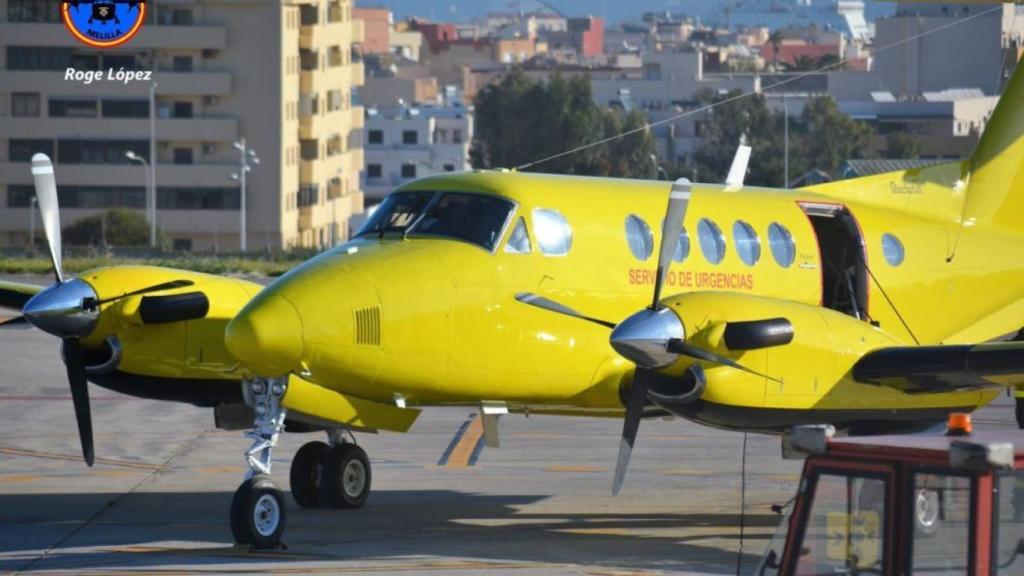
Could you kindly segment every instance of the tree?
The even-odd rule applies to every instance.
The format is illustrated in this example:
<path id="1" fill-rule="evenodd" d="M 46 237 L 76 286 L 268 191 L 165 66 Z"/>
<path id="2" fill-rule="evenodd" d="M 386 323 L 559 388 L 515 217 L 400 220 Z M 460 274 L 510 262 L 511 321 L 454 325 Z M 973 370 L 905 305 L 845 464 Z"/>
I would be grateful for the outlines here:
<path id="1" fill-rule="evenodd" d="M 772 61 L 774 70 L 778 68 L 778 58 L 781 44 L 783 40 L 784 36 L 781 30 L 775 30 L 769 35 L 768 39 L 773 51 L 773 59 Z"/>
<path id="2" fill-rule="evenodd" d="M 719 103 L 713 110 L 709 121 L 704 124 L 704 143 L 694 154 L 694 166 L 687 167 L 691 170 L 695 167 L 703 181 L 719 181 L 726 176 L 741 138 L 745 138 L 752 151 L 746 182 L 766 186 L 778 186 L 783 184 L 783 135 L 782 114 L 769 111 L 763 94 L 751 94 L 738 98 L 742 92 L 736 91 L 717 99 Z"/>
<path id="3" fill-rule="evenodd" d="M 869 144 L 872 131 L 866 124 L 856 121 L 840 111 L 835 101 L 829 95 L 810 99 L 805 106 L 796 127 L 796 137 L 793 143 L 793 130 L 791 126 L 791 139 L 796 153 L 790 174 L 800 174 L 816 168 L 831 173 L 838 169 L 847 159 L 862 158 Z"/>
<path id="4" fill-rule="evenodd" d="M 518 68 L 514 68 L 497 82 L 480 91 L 475 100 L 476 129 L 471 150 L 471 163 L 477 168 L 514 167 L 538 160 L 558 156 L 537 166 L 537 170 L 554 173 L 630 177 L 650 177 L 654 169 L 649 157 L 656 150 L 642 113 L 603 109 L 595 102 L 588 76 L 574 76 L 568 80 L 556 71 L 546 83 L 530 79 Z M 634 133 L 600 144 L 594 144 L 629 131 Z M 557 156 L 578 148 L 574 153 Z"/>
<path id="5" fill-rule="evenodd" d="M 922 143 L 919 138 L 913 135 L 901 132 L 891 133 L 886 137 L 886 146 L 882 156 L 891 159 L 915 159 L 920 157 L 922 150 Z"/>
<path id="6" fill-rule="evenodd" d="M 149 243 L 150 227 L 144 216 L 139 212 L 123 209 L 112 209 L 100 214 L 80 219 L 62 230 L 63 241 L 70 245 L 87 245 L 100 246 L 104 245 L 123 246 L 144 246 Z"/>

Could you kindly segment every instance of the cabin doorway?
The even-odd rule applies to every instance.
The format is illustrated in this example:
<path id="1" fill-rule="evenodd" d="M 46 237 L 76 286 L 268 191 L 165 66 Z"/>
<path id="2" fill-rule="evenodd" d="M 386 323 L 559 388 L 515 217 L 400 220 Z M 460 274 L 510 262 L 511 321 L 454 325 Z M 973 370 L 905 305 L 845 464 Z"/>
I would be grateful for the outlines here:
<path id="1" fill-rule="evenodd" d="M 821 256 L 822 292 L 822 306 L 862 320 L 869 320 L 868 312 L 867 277 L 865 246 L 859 225 L 846 207 L 841 205 L 808 203 L 800 205 L 811 222 L 817 239 Z"/>

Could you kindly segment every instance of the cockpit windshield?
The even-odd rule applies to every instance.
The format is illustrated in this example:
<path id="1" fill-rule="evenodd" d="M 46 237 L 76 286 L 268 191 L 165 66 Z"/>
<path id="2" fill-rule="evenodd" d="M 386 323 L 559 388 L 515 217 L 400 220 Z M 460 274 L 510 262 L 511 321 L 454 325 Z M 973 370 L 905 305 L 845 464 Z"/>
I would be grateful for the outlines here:
<path id="1" fill-rule="evenodd" d="M 357 237 L 375 234 L 382 236 L 389 232 L 405 232 L 407 228 L 413 224 L 431 199 L 436 193 L 425 191 L 423 192 L 410 192 L 388 195 L 356 235 Z"/>
<path id="2" fill-rule="evenodd" d="M 493 251 L 515 206 L 511 201 L 498 197 L 486 195 L 459 193 L 442 193 L 436 201 L 429 205 L 425 214 L 421 220 L 411 231 L 411 235 L 447 236 L 475 243 L 489 251 Z"/>
<path id="3" fill-rule="evenodd" d="M 449 237 L 474 243 L 489 251 L 493 251 L 515 206 L 512 201 L 491 195 L 453 192 L 404 192 L 388 195 L 357 235 L 357 237 L 376 235 L 382 236 L 386 233 L 395 232 L 403 233 L 410 237 L 425 236 Z"/>

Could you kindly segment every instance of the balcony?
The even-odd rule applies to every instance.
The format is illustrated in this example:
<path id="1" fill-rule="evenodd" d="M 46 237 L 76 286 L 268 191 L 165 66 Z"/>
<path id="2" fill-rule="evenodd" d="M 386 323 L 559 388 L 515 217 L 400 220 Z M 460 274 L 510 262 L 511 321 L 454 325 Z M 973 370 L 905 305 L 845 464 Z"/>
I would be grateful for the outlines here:
<path id="1" fill-rule="evenodd" d="M 298 222 L 297 226 L 300 231 L 305 231 L 313 228 L 313 207 L 311 206 L 303 207 L 298 209 Z"/>
<path id="2" fill-rule="evenodd" d="M 57 137 L 73 132 L 78 136 L 102 136 L 106 138 L 149 138 L 149 118 L 24 118 L 16 117 L 7 119 L 5 134 L 12 138 L 28 138 Z M 178 141 L 233 142 L 238 138 L 238 120 L 230 118 L 200 118 L 158 118 L 156 124 L 156 136 L 159 141 Z"/>
<path id="3" fill-rule="evenodd" d="M 58 186 L 68 184 L 103 186 L 139 186 L 144 182 L 145 174 L 143 167 L 136 164 L 65 164 L 55 163 L 56 179 Z M 198 164 L 182 165 L 157 163 L 157 178 L 158 186 L 231 186 L 227 176 L 238 168 L 236 163 L 214 164 Z M 0 162 L 0 183 L 19 184 L 33 184 L 29 162 Z"/>
<path id="4" fill-rule="evenodd" d="M 142 28 L 129 46 L 134 49 L 226 49 L 227 28 L 222 26 L 183 26 L 146 24 Z M 11 45 L 66 47 L 82 48 L 81 44 L 70 34 L 62 23 L 17 23 L 5 22 L 0 24 L 0 38 L 4 38 L 4 44 Z"/>

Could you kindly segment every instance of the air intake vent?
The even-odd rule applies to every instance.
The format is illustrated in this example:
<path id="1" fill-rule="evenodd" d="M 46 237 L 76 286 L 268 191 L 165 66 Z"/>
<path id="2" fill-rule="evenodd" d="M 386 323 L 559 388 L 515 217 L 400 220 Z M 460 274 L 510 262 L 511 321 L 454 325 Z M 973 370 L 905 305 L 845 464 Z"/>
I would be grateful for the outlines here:
<path id="1" fill-rule="evenodd" d="M 355 329 L 354 334 L 354 339 L 356 344 L 380 346 L 380 311 L 379 307 L 373 307 L 371 308 L 358 309 L 353 312 Z"/>

